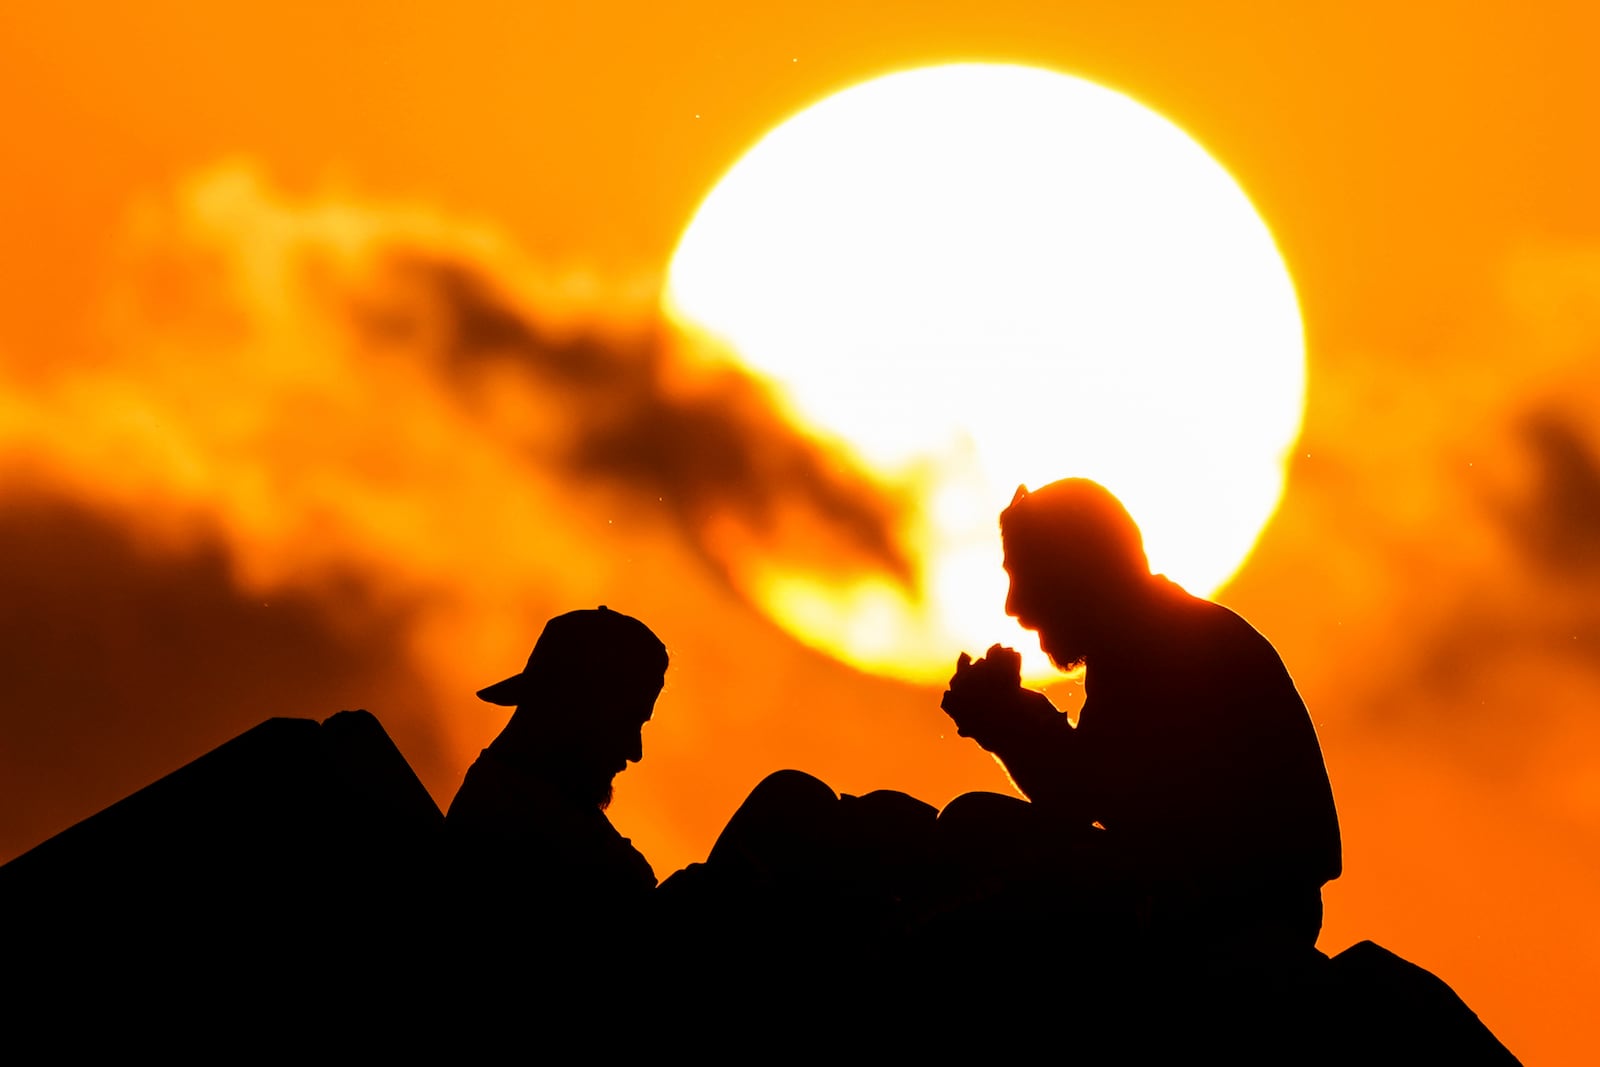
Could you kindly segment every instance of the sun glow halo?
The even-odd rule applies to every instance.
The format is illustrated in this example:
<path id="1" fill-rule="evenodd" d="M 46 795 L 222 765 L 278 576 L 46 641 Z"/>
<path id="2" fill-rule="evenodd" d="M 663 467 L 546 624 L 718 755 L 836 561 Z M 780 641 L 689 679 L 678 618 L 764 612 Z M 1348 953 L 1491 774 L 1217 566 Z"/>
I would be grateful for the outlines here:
<path id="1" fill-rule="evenodd" d="M 668 314 L 688 332 L 710 335 L 773 387 L 794 419 L 913 505 L 898 533 L 920 571 L 915 590 L 878 578 L 842 580 L 785 569 L 755 554 L 725 561 L 748 595 L 798 638 L 863 668 L 919 680 L 942 679 L 960 648 L 976 653 L 997 639 L 1025 648 L 1033 676 L 1047 669 L 1034 641 L 1002 614 L 1005 594 L 996 518 L 1016 487 L 1077 475 L 1099 479 L 1121 497 L 1143 529 L 1153 567 L 1203 595 L 1225 582 L 1247 555 L 1282 494 L 1286 456 L 1299 432 L 1304 392 L 1303 341 L 1294 289 L 1269 232 L 1233 179 L 1178 127 L 1126 97 L 1079 79 L 1025 67 L 969 63 L 889 75 L 834 95 L 777 127 L 743 157 L 702 203 L 673 257 L 664 298 Z"/>

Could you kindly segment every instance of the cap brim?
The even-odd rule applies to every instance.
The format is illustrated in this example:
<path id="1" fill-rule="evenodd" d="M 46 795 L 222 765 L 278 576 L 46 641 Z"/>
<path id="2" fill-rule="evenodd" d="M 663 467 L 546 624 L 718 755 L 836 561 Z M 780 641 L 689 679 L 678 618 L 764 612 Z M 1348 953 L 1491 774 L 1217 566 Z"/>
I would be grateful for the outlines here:
<path id="1" fill-rule="evenodd" d="M 501 706 L 516 706 L 520 704 L 523 690 L 524 676 L 520 673 L 478 691 L 476 695 L 484 701 Z"/>

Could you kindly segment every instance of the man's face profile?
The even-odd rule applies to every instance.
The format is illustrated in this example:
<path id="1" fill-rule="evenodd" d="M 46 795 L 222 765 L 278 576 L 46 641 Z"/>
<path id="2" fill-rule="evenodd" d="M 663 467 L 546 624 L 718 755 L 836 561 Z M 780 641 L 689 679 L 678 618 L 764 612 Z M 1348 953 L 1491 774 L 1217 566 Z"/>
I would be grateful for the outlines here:
<path id="1" fill-rule="evenodd" d="M 597 694 L 594 712 L 597 725 L 595 749 L 614 775 L 626 769 L 628 763 L 637 762 L 642 759 L 642 729 L 652 718 L 654 706 L 663 687 L 664 678 L 646 679 L 618 679 L 607 684 Z"/>
<path id="2" fill-rule="evenodd" d="M 609 803 L 612 792 L 612 780 L 631 763 L 642 759 L 642 730 L 653 714 L 654 706 L 663 686 L 663 677 L 620 676 L 598 681 L 577 696 L 568 717 L 567 756 L 574 781 L 586 801 L 592 801 L 602 807 Z"/>
<path id="3" fill-rule="evenodd" d="M 1045 566 L 1034 554 L 1022 550 L 1012 539 L 1005 538 L 1004 568 L 1010 580 L 1006 610 L 1023 628 L 1038 633 L 1041 648 L 1059 670 L 1072 671 L 1083 663 L 1086 653 L 1083 642 L 1080 598 L 1074 595 L 1055 575 L 1055 568 Z"/>

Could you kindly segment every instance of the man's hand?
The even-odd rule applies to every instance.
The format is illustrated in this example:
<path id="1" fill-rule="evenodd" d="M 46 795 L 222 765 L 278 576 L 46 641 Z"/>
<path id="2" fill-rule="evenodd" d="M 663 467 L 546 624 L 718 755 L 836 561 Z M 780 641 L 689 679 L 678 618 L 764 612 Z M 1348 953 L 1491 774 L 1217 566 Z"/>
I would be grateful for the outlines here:
<path id="1" fill-rule="evenodd" d="M 984 658 L 974 662 L 967 653 L 961 654 L 941 706 L 955 723 L 960 736 L 973 738 L 986 750 L 997 752 L 1010 740 L 1026 736 L 1030 727 L 1040 724 L 1042 716 L 1059 716 L 1044 694 L 1022 688 L 1020 676 L 1021 656 L 1015 650 L 996 644 L 989 649 Z"/>

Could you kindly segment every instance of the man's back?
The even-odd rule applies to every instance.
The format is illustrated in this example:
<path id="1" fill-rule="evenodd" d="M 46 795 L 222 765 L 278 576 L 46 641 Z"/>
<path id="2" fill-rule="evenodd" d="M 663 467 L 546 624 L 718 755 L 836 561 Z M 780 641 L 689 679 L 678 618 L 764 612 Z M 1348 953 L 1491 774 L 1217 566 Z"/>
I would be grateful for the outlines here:
<path id="1" fill-rule="evenodd" d="M 1317 887 L 1341 873 L 1341 850 L 1337 817 L 1325 765 L 1311 719 L 1282 661 L 1268 641 L 1233 611 L 1190 595 L 1158 576 L 1134 642 L 1090 662 L 1086 700 L 1074 740 L 1083 757 L 1075 762 L 1088 774 L 1093 816 L 1124 842 L 1150 874 L 1206 884 L 1287 884 Z"/>

